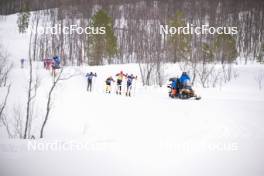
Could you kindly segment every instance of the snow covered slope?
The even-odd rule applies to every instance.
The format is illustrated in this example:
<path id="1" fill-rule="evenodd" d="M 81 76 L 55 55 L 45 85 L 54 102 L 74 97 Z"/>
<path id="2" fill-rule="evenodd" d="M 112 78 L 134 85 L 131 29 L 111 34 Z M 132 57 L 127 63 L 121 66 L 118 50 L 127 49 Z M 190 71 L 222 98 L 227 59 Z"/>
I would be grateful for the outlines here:
<path id="1" fill-rule="evenodd" d="M 122 69 L 131 72 L 138 73 L 137 65 L 113 65 L 115 66 L 91 67 L 71 67 L 65 68 L 65 73 L 80 73 L 80 75 L 60 83 L 56 90 L 53 110 L 45 132 L 45 140 L 22 141 L 18 140 L 5 140 L 1 134 L 1 164 L 0 168 L 2 175 L 231 175 L 262 175 L 264 171 L 261 166 L 263 162 L 262 153 L 264 145 L 263 115 L 264 93 L 258 90 L 256 82 L 254 78 L 256 74 L 263 66 L 255 65 L 237 66 L 239 77 L 221 88 L 209 89 L 198 89 L 203 98 L 201 101 L 168 99 L 167 88 L 144 88 L 137 82 L 134 96 L 130 98 L 113 94 L 107 94 L 103 92 L 105 78 L 109 75 L 113 75 Z M 41 79 L 41 84 L 37 109 L 38 116 L 33 125 L 32 134 L 39 135 L 38 124 L 43 120 L 44 102 L 51 80 L 50 73 L 42 69 L 37 69 Z M 27 70 L 16 68 L 12 73 L 14 84 L 11 99 L 17 103 L 20 97 L 22 102 L 25 97 L 26 79 Z M 41 146 L 52 144 L 58 147 L 64 143 L 81 146 L 81 150 L 74 147 L 70 152 L 68 148 L 62 149 L 48 147 L 42 151 L 43 146 L 34 151 L 28 144 L 35 141 Z M 92 93 L 86 92 L 86 81 L 84 75 L 85 71 L 94 71 L 98 73 Z"/>

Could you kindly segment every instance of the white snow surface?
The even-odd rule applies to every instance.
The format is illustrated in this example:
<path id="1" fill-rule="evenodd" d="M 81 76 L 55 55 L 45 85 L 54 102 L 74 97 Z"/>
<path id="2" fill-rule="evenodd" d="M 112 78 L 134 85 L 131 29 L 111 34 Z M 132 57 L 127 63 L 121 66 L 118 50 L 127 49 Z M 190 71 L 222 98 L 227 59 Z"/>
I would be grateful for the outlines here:
<path id="1" fill-rule="evenodd" d="M 138 65 L 134 64 L 115 65 L 92 67 L 85 66 L 79 67 L 64 67 L 64 75 L 79 74 L 74 77 L 59 84 L 54 93 L 52 111 L 45 130 L 45 138 L 32 140 L 8 139 L 4 128 L 0 127 L 0 176 L 56 176 L 60 175 L 71 176 L 75 175 L 86 176 L 144 176 L 148 175 L 155 176 L 177 176 L 264 176 L 263 162 L 264 134 L 263 122 L 264 106 L 264 91 L 258 89 L 258 85 L 255 79 L 258 73 L 264 70 L 264 66 L 256 64 L 238 65 L 234 68 L 240 76 L 219 88 L 207 88 L 195 87 L 195 91 L 202 96 L 201 101 L 169 99 L 166 86 L 162 87 L 142 87 L 140 79 L 135 82 L 132 97 L 127 97 L 104 93 L 104 81 L 109 76 L 113 76 L 121 70 L 125 72 L 140 75 Z M 35 102 L 35 113 L 31 131 L 34 136 L 39 137 L 40 125 L 43 121 L 47 98 L 47 94 L 52 82 L 51 74 L 42 68 L 42 63 L 34 63 L 34 73 L 40 77 L 41 83 Z M 17 63 L 11 73 L 12 86 L 8 104 L 7 115 L 13 116 L 13 107 L 25 104 L 28 75 L 28 66 L 24 69 L 20 69 Z M 3 44 L 11 54 L 11 61 L 18 62 L 19 57 L 26 57 L 27 53 L 25 36 L 14 35 L 4 36 L 2 32 L 6 27 L 3 23 L 15 26 L 15 16 L 11 15 L 7 21 L 0 21 L 1 38 L 5 41 Z M 94 81 L 93 92 L 87 92 L 85 73 L 91 71 L 95 72 L 99 75 Z M 167 65 L 167 77 L 173 76 L 180 73 L 177 65 Z M 37 150 L 33 150 L 32 144 L 39 144 Z M 16 39 L 20 42 L 11 42 Z M 46 149 L 42 150 L 45 145 Z M 64 148 L 60 148 L 64 144 Z"/>

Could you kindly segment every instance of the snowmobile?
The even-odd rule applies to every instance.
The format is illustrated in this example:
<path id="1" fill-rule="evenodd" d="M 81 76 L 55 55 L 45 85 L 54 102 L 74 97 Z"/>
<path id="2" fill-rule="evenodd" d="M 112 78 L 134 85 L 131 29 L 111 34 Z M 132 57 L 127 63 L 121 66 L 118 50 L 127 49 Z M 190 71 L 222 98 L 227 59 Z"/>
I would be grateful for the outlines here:
<path id="1" fill-rule="evenodd" d="M 200 96 L 196 95 L 194 91 L 190 85 L 183 85 L 179 82 L 178 78 L 170 78 L 169 81 L 175 81 L 176 83 L 176 85 L 172 86 L 172 83 L 167 86 L 170 90 L 169 93 L 169 97 L 171 98 L 186 99 L 195 98 L 195 100 L 200 100 L 201 98 Z"/>

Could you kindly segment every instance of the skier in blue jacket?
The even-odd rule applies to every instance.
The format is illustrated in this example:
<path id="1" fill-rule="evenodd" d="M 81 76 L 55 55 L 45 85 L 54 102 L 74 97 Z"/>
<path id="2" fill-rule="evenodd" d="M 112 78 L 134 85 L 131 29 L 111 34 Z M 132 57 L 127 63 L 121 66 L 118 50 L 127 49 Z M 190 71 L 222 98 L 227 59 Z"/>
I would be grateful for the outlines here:
<path id="1" fill-rule="evenodd" d="M 87 91 L 91 91 L 90 92 L 92 91 L 92 83 L 93 77 L 97 77 L 97 75 L 98 74 L 91 72 L 86 74 L 87 80 Z"/>
<path id="2" fill-rule="evenodd" d="M 132 84 L 133 80 L 138 78 L 136 77 L 138 76 L 135 76 L 132 74 L 124 76 L 127 78 L 127 87 L 126 96 L 131 96 Z"/>
<path id="3" fill-rule="evenodd" d="M 54 56 L 53 59 L 53 69 L 59 69 L 60 68 L 60 64 L 61 60 L 59 56 Z"/>
<path id="4" fill-rule="evenodd" d="M 52 68 L 52 74 L 55 78 L 56 74 L 56 69 L 60 69 L 60 66 L 61 60 L 59 56 L 55 56 L 53 57 Z"/>

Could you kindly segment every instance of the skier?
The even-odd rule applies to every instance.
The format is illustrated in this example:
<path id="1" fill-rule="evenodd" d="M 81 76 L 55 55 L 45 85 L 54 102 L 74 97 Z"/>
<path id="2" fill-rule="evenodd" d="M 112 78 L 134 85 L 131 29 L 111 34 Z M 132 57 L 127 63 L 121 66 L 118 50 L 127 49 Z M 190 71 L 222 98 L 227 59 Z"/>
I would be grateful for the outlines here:
<path id="1" fill-rule="evenodd" d="M 126 96 L 131 96 L 132 84 L 133 80 L 138 78 L 136 77 L 138 76 L 134 76 L 133 74 L 129 75 L 126 75 L 127 81 L 127 87 Z"/>
<path id="2" fill-rule="evenodd" d="M 87 80 L 87 91 L 91 91 L 90 92 L 92 91 L 92 83 L 93 77 L 97 77 L 97 75 L 98 74 L 91 72 L 86 74 Z"/>
<path id="3" fill-rule="evenodd" d="M 106 93 L 111 93 L 111 83 L 114 82 L 115 82 L 113 78 L 111 77 L 113 76 L 111 76 L 107 78 L 105 82 L 106 84 Z"/>
<path id="4" fill-rule="evenodd" d="M 124 77 L 127 76 L 122 72 L 124 71 L 120 71 L 120 73 L 116 74 L 117 78 L 117 87 L 116 94 L 120 94 L 121 96 L 122 88 L 122 82 Z"/>
<path id="5" fill-rule="evenodd" d="M 54 63 L 53 61 L 53 68 L 58 69 L 60 68 L 60 64 L 61 60 L 59 56 L 54 56 L 53 59 Z"/>
<path id="6" fill-rule="evenodd" d="M 60 64 L 61 60 L 59 56 L 55 56 L 53 57 L 52 70 L 54 78 L 56 75 L 56 69 L 60 69 Z"/>
<path id="7" fill-rule="evenodd" d="M 51 59 L 47 59 L 49 58 L 45 59 L 44 60 L 44 67 L 46 70 L 50 70 L 50 69 L 53 64 L 53 60 Z"/>
<path id="8" fill-rule="evenodd" d="M 23 57 L 20 61 L 21 65 L 22 70 L 24 68 L 24 64 L 25 60 Z"/>

